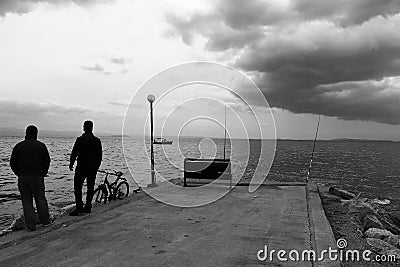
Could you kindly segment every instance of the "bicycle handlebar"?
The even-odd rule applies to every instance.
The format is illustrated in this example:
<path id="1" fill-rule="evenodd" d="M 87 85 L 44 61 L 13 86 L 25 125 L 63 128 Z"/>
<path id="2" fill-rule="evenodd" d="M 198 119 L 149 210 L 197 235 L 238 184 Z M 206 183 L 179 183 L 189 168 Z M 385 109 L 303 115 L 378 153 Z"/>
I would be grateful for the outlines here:
<path id="1" fill-rule="evenodd" d="M 113 170 L 113 172 L 111 172 L 103 170 L 98 170 L 97 172 L 106 174 L 110 175 L 114 175 L 119 177 L 123 175 L 124 174 L 120 171 L 117 171 Z"/>

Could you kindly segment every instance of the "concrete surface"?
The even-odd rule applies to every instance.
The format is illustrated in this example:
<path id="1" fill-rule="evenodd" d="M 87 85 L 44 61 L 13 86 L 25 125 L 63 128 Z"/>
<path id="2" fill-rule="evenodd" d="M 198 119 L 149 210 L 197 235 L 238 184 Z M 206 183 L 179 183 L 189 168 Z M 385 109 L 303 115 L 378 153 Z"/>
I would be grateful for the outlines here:
<path id="1" fill-rule="evenodd" d="M 209 205 L 193 208 L 183 208 L 166 205 L 155 200 L 142 192 L 123 200 L 96 207 L 93 214 L 77 217 L 65 216 L 57 220 L 55 225 L 49 228 L 39 228 L 34 232 L 21 231 L 0 238 L 0 266 L 170 266 L 312 266 L 316 263 L 308 262 L 278 261 L 275 253 L 272 260 L 259 261 L 256 254 L 266 246 L 268 250 L 299 250 L 322 249 L 334 243 L 333 235 L 328 224 L 317 192 L 312 190 L 306 190 L 306 186 L 285 184 L 262 185 L 255 193 L 248 193 L 248 186 L 237 186 L 223 198 Z M 339 266 L 339 263 L 323 262 L 317 266 Z M 171 198 L 182 197 L 175 195 L 171 191 Z"/>
<path id="2" fill-rule="evenodd" d="M 311 233 L 311 237 L 312 245 L 314 250 L 320 252 L 324 250 L 328 250 L 330 246 L 333 249 L 337 249 L 336 242 L 334 235 L 328 220 L 325 214 L 322 204 L 317 186 L 311 183 L 308 187 L 307 197 L 309 205 L 310 228 L 312 229 Z M 333 261 L 326 256 L 323 260 L 315 262 L 314 266 L 321 267 L 331 267 L 340 266 L 340 261 Z"/>

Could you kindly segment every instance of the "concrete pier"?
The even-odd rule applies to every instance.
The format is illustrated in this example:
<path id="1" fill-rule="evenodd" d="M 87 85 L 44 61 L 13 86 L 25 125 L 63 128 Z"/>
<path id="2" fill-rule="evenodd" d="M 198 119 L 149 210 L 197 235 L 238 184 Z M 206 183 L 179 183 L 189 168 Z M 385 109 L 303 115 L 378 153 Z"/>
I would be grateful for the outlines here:
<path id="1" fill-rule="evenodd" d="M 122 201 L 115 201 L 109 204 L 97 206 L 92 214 L 76 217 L 64 216 L 58 219 L 54 225 L 48 228 L 39 227 L 35 232 L 20 231 L 0 238 L 0 266 L 117 266 L 275 266 L 340 266 L 339 262 L 332 262 L 328 260 L 315 262 L 307 261 L 279 261 L 275 252 L 272 259 L 259 260 L 256 254 L 267 246 L 268 251 L 274 250 L 297 251 L 311 250 L 320 251 L 329 247 L 336 248 L 336 244 L 329 224 L 325 216 L 316 187 L 303 184 L 285 184 L 273 183 L 263 185 L 255 193 L 249 193 L 247 186 L 237 186 L 223 198 L 211 204 L 195 208 L 181 208 L 167 205 L 159 202 L 142 192 L 133 195 Z M 170 197 L 179 197 L 172 192 Z"/>

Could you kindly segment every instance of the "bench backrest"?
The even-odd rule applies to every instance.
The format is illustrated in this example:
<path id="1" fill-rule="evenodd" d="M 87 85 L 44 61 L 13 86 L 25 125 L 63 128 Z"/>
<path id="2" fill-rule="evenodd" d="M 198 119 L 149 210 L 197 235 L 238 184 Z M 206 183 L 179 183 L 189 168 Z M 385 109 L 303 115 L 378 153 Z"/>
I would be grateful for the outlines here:
<path id="1" fill-rule="evenodd" d="M 223 176 L 230 179 L 231 175 L 231 163 L 229 159 L 226 160 L 222 159 L 194 159 L 186 158 L 184 162 L 184 178 L 207 179 L 217 179 Z"/>

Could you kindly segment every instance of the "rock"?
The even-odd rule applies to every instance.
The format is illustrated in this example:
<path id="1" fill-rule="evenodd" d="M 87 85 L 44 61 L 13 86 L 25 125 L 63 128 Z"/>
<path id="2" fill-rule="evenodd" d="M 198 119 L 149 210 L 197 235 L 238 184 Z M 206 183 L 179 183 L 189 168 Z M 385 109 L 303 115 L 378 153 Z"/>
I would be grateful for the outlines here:
<path id="1" fill-rule="evenodd" d="M 12 227 L 9 227 L 5 229 L 0 231 L 0 237 L 1 237 L 8 234 L 13 231 L 11 228 Z"/>
<path id="2" fill-rule="evenodd" d="M 390 214 L 389 212 L 388 216 L 393 223 L 398 227 L 400 227 L 400 217 L 394 214 Z"/>
<path id="3" fill-rule="evenodd" d="M 366 238 L 367 242 L 373 249 L 373 250 L 379 254 L 384 255 L 395 255 L 396 257 L 396 259 L 400 259 L 400 249 L 397 248 L 393 246 L 382 240 L 375 238 Z"/>
<path id="4" fill-rule="evenodd" d="M 12 222 L 11 226 L 9 228 L 13 231 L 17 231 L 26 229 L 25 221 L 24 216 L 23 214 L 22 214 Z M 50 221 L 54 221 L 56 218 L 54 212 L 49 212 L 49 215 Z M 39 219 L 38 215 L 35 210 L 35 214 L 37 218 L 37 224 L 41 224 L 40 220 Z"/>
<path id="5" fill-rule="evenodd" d="M 356 195 L 352 193 L 345 190 L 335 188 L 333 185 L 332 187 L 330 187 L 328 192 L 333 195 L 335 195 L 342 198 L 343 199 L 349 200 L 355 198 L 356 196 Z"/>
<path id="6" fill-rule="evenodd" d="M 386 239 L 385 237 L 384 241 L 398 248 L 400 248 L 400 240 L 399 235 L 394 235 L 393 234 L 389 235 Z"/>
<path id="7" fill-rule="evenodd" d="M 321 193 L 320 192 L 320 196 L 324 198 L 324 201 L 335 202 L 340 202 L 342 199 L 340 197 L 330 194 L 329 194 L 325 192 Z"/>
<path id="8" fill-rule="evenodd" d="M 15 219 L 12 223 L 10 227 L 12 230 L 13 231 L 17 231 L 25 229 L 25 222 L 24 217 L 22 214 L 21 216 Z"/>
<path id="9" fill-rule="evenodd" d="M 387 199 L 381 200 L 375 198 L 375 199 L 370 200 L 369 202 L 372 204 L 385 205 L 389 205 L 391 203 L 390 200 Z"/>
<path id="10" fill-rule="evenodd" d="M 366 198 L 362 198 L 362 199 L 355 198 L 355 199 L 345 201 L 345 206 L 348 206 L 349 212 L 356 213 L 360 213 L 361 217 L 362 218 L 363 218 L 369 214 L 375 215 L 376 211 L 373 206 L 368 203 Z"/>
<path id="11" fill-rule="evenodd" d="M 69 205 L 68 205 L 62 208 L 60 213 L 63 214 L 69 213 L 74 210 L 76 205 L 75 204 L 71 204 Z"/>
<path id="12" fill-rule="evenodd" d="M 365 237 L 368 238 L 375 238 L 383 240 L 385 238 L 391 235 L 394 235 L 389 231 L 385 230 L 376 228 L 369 228 L 364 234 Z"/>
<path id="13" fill-rule="evenodd" d="M 381 253 L 388 256 L 390 255 L 394 255 L 398 261 L 400 258 L 400 249 L 394 249 L 392 250 L 386 250 Z"/>
<path id="14" fill-rule="evenodd" d="M 385 228 L 394 234 L 399 235 L 400 235 L 400 228 L 395 225 L 389 221 L 385 220 L 380 220 Z"/>
<path id="15" fill-rule="evenodd" d="M 379 252 L 383 250 L 388 250 L 395 249 L 395 247 L 380 239 L 376 238 L 366 238 L 367 243 L 374 248 L 375 251 Z"/>
<path id="16" fill-rule="evenodd" d="M 390 231 L 374 228 L 369 228 L 364 234 L 365 237 L 369 238 L 373 238 L 382 240 L 393 246 L 397 247 L 398 249 L 400 246 L 400 239 L 398 235 L 393 235 Z"/>
<path id="17" fill-rule="evenodd" d="M 371 228 L 380 229 L 385 229 L 381 222 L 379 220 L 375 215 L 369 214 L 364 217 L 363 222 L 364 231 L 365 231 Z"/>
<path id="18" fill-rule="evenodd" d="M 380 239 L 376 238 L 366 238 L 367 243 L 371 246 L 378 252 L 380 252 L 382 250 L 388 250 L 395 249 L 395 247 Z"/>
<path id="19" fill-rule="evenodd" d="M 399 226 L 396 225 L 396 223 L 394 223 L 390 217 L 386 212 L 378 210 L 377 215 L 377 216 L 379 220 L 385 228 L 387 230 L 388 230 L 394 234 L 399 235 L 400 235 L 400 230 Z"/>

